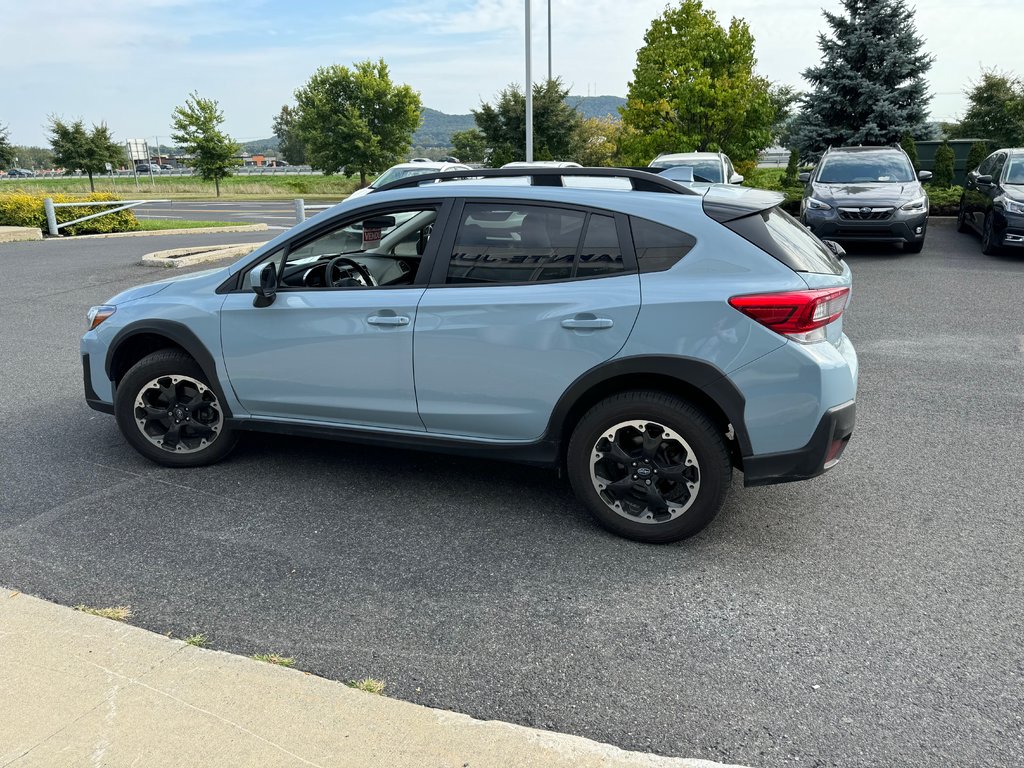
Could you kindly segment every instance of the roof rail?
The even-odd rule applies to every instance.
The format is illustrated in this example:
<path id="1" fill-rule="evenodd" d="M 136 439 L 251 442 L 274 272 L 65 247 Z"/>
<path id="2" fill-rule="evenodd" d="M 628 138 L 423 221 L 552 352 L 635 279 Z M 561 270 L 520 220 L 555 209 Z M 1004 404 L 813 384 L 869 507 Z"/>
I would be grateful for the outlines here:
<path id="1" fill-rule="evenodd" d="M 634 191 L 661 192 L 700 196 L 701 193 L 668 179 L 659 177 L 655 169 L 649 168 L 642 170 L 631 168 L 559 168 L 531 167 L 533 168 L 478 169 L 421 174 L 400 179 L 377 188 L 372 192 L 379 192 L 418 186 L 426 182 L 459 180 L 483 178 L 506 178 L 529 177 L 533 186 L 564 186 L 562 177 L 621 178 L 628 179 Z"/>

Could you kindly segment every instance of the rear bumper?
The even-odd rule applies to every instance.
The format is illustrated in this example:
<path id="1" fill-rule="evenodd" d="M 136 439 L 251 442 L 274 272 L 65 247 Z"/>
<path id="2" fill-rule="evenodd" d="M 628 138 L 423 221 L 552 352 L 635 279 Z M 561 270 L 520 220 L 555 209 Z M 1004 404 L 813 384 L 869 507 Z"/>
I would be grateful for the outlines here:
<path id="1" fill-rule="evenodd" d="M 850 401 L 826 411 L 808 443 L 798 450 L 747 457 L 743 457 L 744 485 L 748 487 L 789 482 L 813 478 L 834 467 L 838 462 L 853 432 L 856 413 L 855 401 Z"/>

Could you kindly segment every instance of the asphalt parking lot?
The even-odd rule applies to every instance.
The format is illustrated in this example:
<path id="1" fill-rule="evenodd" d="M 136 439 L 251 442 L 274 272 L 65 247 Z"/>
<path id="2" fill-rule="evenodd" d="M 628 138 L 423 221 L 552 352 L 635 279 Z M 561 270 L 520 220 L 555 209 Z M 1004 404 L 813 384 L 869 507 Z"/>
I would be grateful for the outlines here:
<path id="1" fill-rule="evenodd" d="M 485 461 L 309 440 L 254 435 L 218 467 L 178 471 L 154 467 L 126 446 L 110 417 L 85 407 L 78 349 L 86 308 L 123 289 L 168 273 L 133 265 L 142 252 L 192 242 L 243 242 L 239 234 L 1 245 L 0 504 L 0 584 L 70 605 L 131 605 L 138 625 L 179 637 L 203 631 L 217 648 L 239 653 L 274 652 L 294 656 L 302 669 L 337 679 L 383 677 L 391 696 L 471 714 L 578 734 L 632 749 L 760 766 L 1007 766 L 1024 764 L 1024 476 L 1024 321 L 1020 309 L 1024 255 L 985 257 L 974 237 L 955 234 L 952 220 L 934 220 L 923 254 L 860 248 L 848 255 L 856 287 L 845 325 L 862 359 L 858 422 L 852 443 L 837 470 L 811 482 L 744 490 L 737 473 L 732 494 L 718 519 L 697 538 L 675 546 L 643 546 L 607 535 L 590 523 L 566 484 L 549 471 Z"/>
<path id="2" fill-rule="evenodd" d="M 276 229 L 287 229 L 296 224 L 294 200 L 268 201 L 245 201 L 241 202 L 202 200 L 204 201 L 173 201 L 162 203 L 148 203 L 133 209 L 139 219 L 184 219 L 238 223 L 265 223 L 270 227 Z M 307 214 L 307 218 L 319 212 L 312 208 Z M 321 205 L 325 203 L 310 201 L 310 205 Z"/>

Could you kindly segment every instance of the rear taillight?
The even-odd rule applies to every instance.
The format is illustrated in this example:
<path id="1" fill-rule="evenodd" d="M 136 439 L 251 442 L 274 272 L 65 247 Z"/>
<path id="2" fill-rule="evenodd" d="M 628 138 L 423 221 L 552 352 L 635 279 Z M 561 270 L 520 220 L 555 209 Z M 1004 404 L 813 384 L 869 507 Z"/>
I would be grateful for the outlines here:
<path id="1" fill-rule="evenodd" d="M 824 340 L 824 332 L 819 330 L 840 317 L 846 305 L 849 295 L 849 287 L 834 288 L 735 296 L 729 299 L 730 305 L 759 323 L 778 333 L 802 342 Z"/>

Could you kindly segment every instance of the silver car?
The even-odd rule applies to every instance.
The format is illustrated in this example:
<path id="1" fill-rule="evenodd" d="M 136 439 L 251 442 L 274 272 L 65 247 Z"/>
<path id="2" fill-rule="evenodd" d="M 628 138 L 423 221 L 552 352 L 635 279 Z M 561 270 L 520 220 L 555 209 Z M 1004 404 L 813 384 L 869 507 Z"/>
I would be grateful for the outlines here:
<path id="1" fill-rule="evenodd" d="M 664 153 L 657 156 L 648 166 L 654 168 L 669 168 L 683 166 L 692 168 L 694 182 L 740 184 L 744 179 L 743 175 L 737 173 L 730 158 L 722 152 L 692 152 L 690 153 Z"/>

